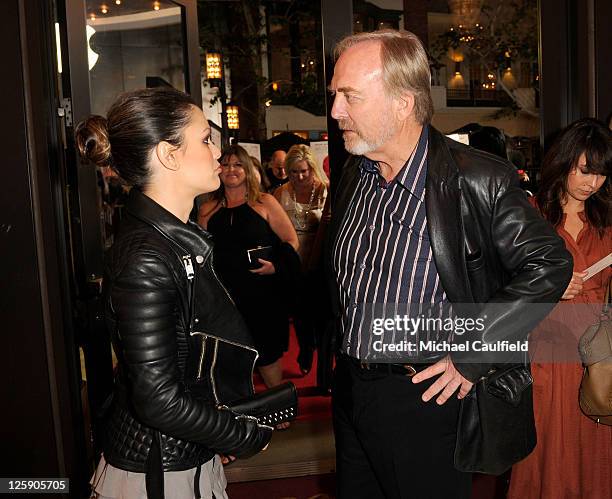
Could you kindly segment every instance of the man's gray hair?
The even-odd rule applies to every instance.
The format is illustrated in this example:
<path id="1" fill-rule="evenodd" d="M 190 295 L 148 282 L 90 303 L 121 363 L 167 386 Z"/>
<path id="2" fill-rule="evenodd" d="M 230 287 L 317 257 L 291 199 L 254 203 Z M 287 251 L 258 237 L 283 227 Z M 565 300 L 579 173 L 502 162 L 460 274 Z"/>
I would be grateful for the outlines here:
<path id="1" fill-rule="evenodd" d="M 334 49 L 335 61 L 339 58 L 344 51 L 360 43 L 372 41 L 379 42 L 384 85 L 389 95 L 399 98 L 406 90 L 414 95 L 414 116 L 419 123 L 426 124 L 430 122 L 433 114 L 433 102 L 431 96 L 431 75 L 427 53 L 418 37 L 411 32 L 386 29 L 372 32 L 364 32 L 348 36 L 341 40 Z"/>

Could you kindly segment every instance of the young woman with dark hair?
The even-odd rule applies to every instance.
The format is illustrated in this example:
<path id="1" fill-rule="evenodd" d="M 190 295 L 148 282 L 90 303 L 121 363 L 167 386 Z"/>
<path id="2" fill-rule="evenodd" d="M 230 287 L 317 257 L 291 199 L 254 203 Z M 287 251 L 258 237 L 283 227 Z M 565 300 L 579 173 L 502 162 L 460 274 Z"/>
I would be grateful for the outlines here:
<path id="1" fill-rule="evenodd" d="M 106 318 L 119 364 L 113 399 L 107 416 L 102 458 L 92 481 L 94 498 L 118 498 L 227 498 L 220 455 L 243 457 L 254 455 L 268 444 L 272 429 L 223 409 L 224 404 L 253 394 L 252 371 L 257 354 L 253 341 L 241 317 L 212 268 L 212 237 L 188 219 L 195 196 L 219 188 L 219 151 L 209 142 L 210 128 L 202 112 L 187 95 L 173 89 L 148 89 L 129 92 L 119 97 L 108 112 L 107 118 L 94 115 L 77 126 L 76 141 L 82 156 L 99 166 L 111 166 L 131 189 L 120 229 L 108 257 L 104 279 Z M 203 353 L 214 349 L 216 353 L 214 360 Z"/>
<path id="2" fill-rule="evenodd" d="M 584 119 L 576 122 L 567 128 L 551 147 L 544 160 L 541 174 L 540 187 L 536 196 L 536 204 L 546 219 L 558 227 L 567 212 L 574 207 L 584 211 L 584 215 L 592 227 L 602 234 L 604 230 L 612 224 L 610 208 L 612 197 L 609 175 L 612 162 L 612 149 L 610 145 L 610 131 L 601 123 L 592 119 Z"/>
<path id="3" fill-rule="evenodd" d="M 612 271 L 608 268 L 585 281 L 586 269 L 612 252 L 611 182 L 612 164 L 612 133 L 604 124 L 592 119 L 582 119 L 565 128 L 546 155 L 543 163 L 541 186 L 533 202 L 547 220 L 555 227 L 573 256 L 574 264 L 573 277 L 559 304 L 546 320 L 532 333 L 536 355 L 532 364 L 534 409 L 538 443 L 533 453 L 513 468 L 509 499 L 567 499 L 571 498 L 594 499 L 609 497 L 612 490 L 612 427 L 597 424 L 581 414 L 578 402 L 578 392 L 582 375 L 582 366 L 566 356 L 567 348 L 575 355 L 580 336 L 588 326 L 597 322 Z M 541 345 L 554 358 L 543 358 L 537 353 Z"/>

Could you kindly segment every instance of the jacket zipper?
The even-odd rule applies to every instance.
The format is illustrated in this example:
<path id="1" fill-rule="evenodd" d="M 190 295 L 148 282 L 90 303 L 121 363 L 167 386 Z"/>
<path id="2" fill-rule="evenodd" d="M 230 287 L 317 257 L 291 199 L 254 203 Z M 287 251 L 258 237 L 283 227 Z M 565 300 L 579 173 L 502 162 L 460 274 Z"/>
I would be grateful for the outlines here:
<path id="1" fill-rule="evenodd" d="M 190 281 L 194 279 L 195 275 L 195 273 L 190 253 L 182 257 L 184 267 L 187 275 L 187 279 Z"/>
<path id="2" fill-rule="evenodd" d="M 258 351 L 254 348 L 235 342 L 217 337 L 204 332 L 199 332 L 193 331 L 189 334 L 192 336 L 196 335 L 200 335 L 205 338 L 212 338 L 216 340 L 214 353 L 210 373 L 211 377 L 211 381 L 213 384 L 213 391 L 216 399 L 217 396 L 214 386 L 215 385 L 214 380 L 212 369 L 216 363 L 217 352 L 218 346 L 218 342 L 224 342 L 234 346 L 246 349 L 251 351 L 255 353 L 255 356 L 252 362 L 250 371 L 251 371 L 250 381 L 253 392 L 255 392 L 255 388 L 253 380 L 254 371 L 256 362 L 259 357 Z M 201 375 L 202 367 L 202 361 L 197 372 Z M 201 355 L 201 359 L 203 358 Z"/>
<path id="3" fill-rule="evenodd" d="M 188 298 L 188 325 L 189 331 L 193 331 L 194 325 L 195 316 L 194 312 L 195 304 L 195 272 L 190 254 L 182 256 L 183 262 L 187 276 L 188 282 L 188 291 L 189 289 Z"/>
<path id="4" fill-rule="evenodd" d="M 197 380 L 201 380 L 202 378 L 202 374 L 204 359 L 205 358 L 206 346 L 207 336 L 203 335 L 201 343 L 200 360 L 198 369 Z"/>
<path id="5" fill-rule="evenodd" d="M 235 302 L 234 301 L 229 293 L 227 289 L 217 275 L 215 270 L 214 267 L 214 253 L 211 253 L 210 261 L 210 265 L 212 273 L 216 280 L 222 288 L 229 299 L 234 306 L 236 306 Z"/>
<path id="6" fill-rule="evenodd" d="M 211 385 L 216 405 L 220 403 L 218 396 L 216 388 L 216 381 L 214 377 L 214 369 L 216 365 L 218 350 L 218 346 L 219 342 L 220 341 L 216 340 L 214 346 L 213 358 L 211 364 L 210 369 L 210 373 Z"/>

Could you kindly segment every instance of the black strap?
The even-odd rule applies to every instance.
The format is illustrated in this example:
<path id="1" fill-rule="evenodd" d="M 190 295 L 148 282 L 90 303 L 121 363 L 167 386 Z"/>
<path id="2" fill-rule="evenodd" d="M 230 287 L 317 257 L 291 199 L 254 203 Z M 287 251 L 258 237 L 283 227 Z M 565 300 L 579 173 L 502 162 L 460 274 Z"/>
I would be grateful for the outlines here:
<path id="1" fill-rule="evenodd" d="M 159 431 L 154 431 L 152 441 L 151 447 L 147 456 L 145 482 L 147 495 L 148 499 L 164 499 L 164 475 L 161 451 L 161 437 Z"/>
<path id="2" fill-rule="evenodd" d="M 201 465 L 198 465 L 194 477 L 194 495 L 196 499 L 201 499 L 201 495 L 199 483 L 200 481 L 201 469 Z"/>

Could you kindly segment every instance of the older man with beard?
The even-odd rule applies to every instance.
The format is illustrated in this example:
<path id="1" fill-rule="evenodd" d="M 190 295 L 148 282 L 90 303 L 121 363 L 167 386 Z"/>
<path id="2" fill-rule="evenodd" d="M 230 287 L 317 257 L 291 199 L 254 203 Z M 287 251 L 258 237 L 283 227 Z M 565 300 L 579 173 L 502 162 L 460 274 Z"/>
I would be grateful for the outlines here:
<path id="1" fill-rule="evenodd" d="M 386 357 L 380 354 L 381 337 L 372 325 L 378 317 L 370 311 L 410 310 L 412 305 L 422 304 L 443 309 L 450 304 L 503 302 L 503 316 L 492 316 L 483 329 L 469 339 L 486 342 L 495 337 L 524 338 L 529 331 L 501 327 L 513 324 L 522 313 L 525 302 L 557 302 L 571 277 L 571 258 L 553 229 L 532 208 L 519 187 L 513 167 L 503 160 L 448 139 L 429 124 L 433 113 L 428 58 L 419 40 L 411 33 L 386 30 L 349 36 L 336 46 L 336 63 L 330 89 L 335 98 L 331 113 L 343 131 L 344 146 L 352 155 L 343 168 L 334 202 L 326 256 L 333 305 L 341 344 L 334 378 L 333 403 L 339 499 L 416 498 L 469 498 L 472 475 L 454 469 L 454 454 L 460 403 L 478 380 L 496 368 L 490 362 L 476 361 L 463 353 L 416 352 Z M 394 334 L 401 338 L 401 322 L 396 323 Z"/>

